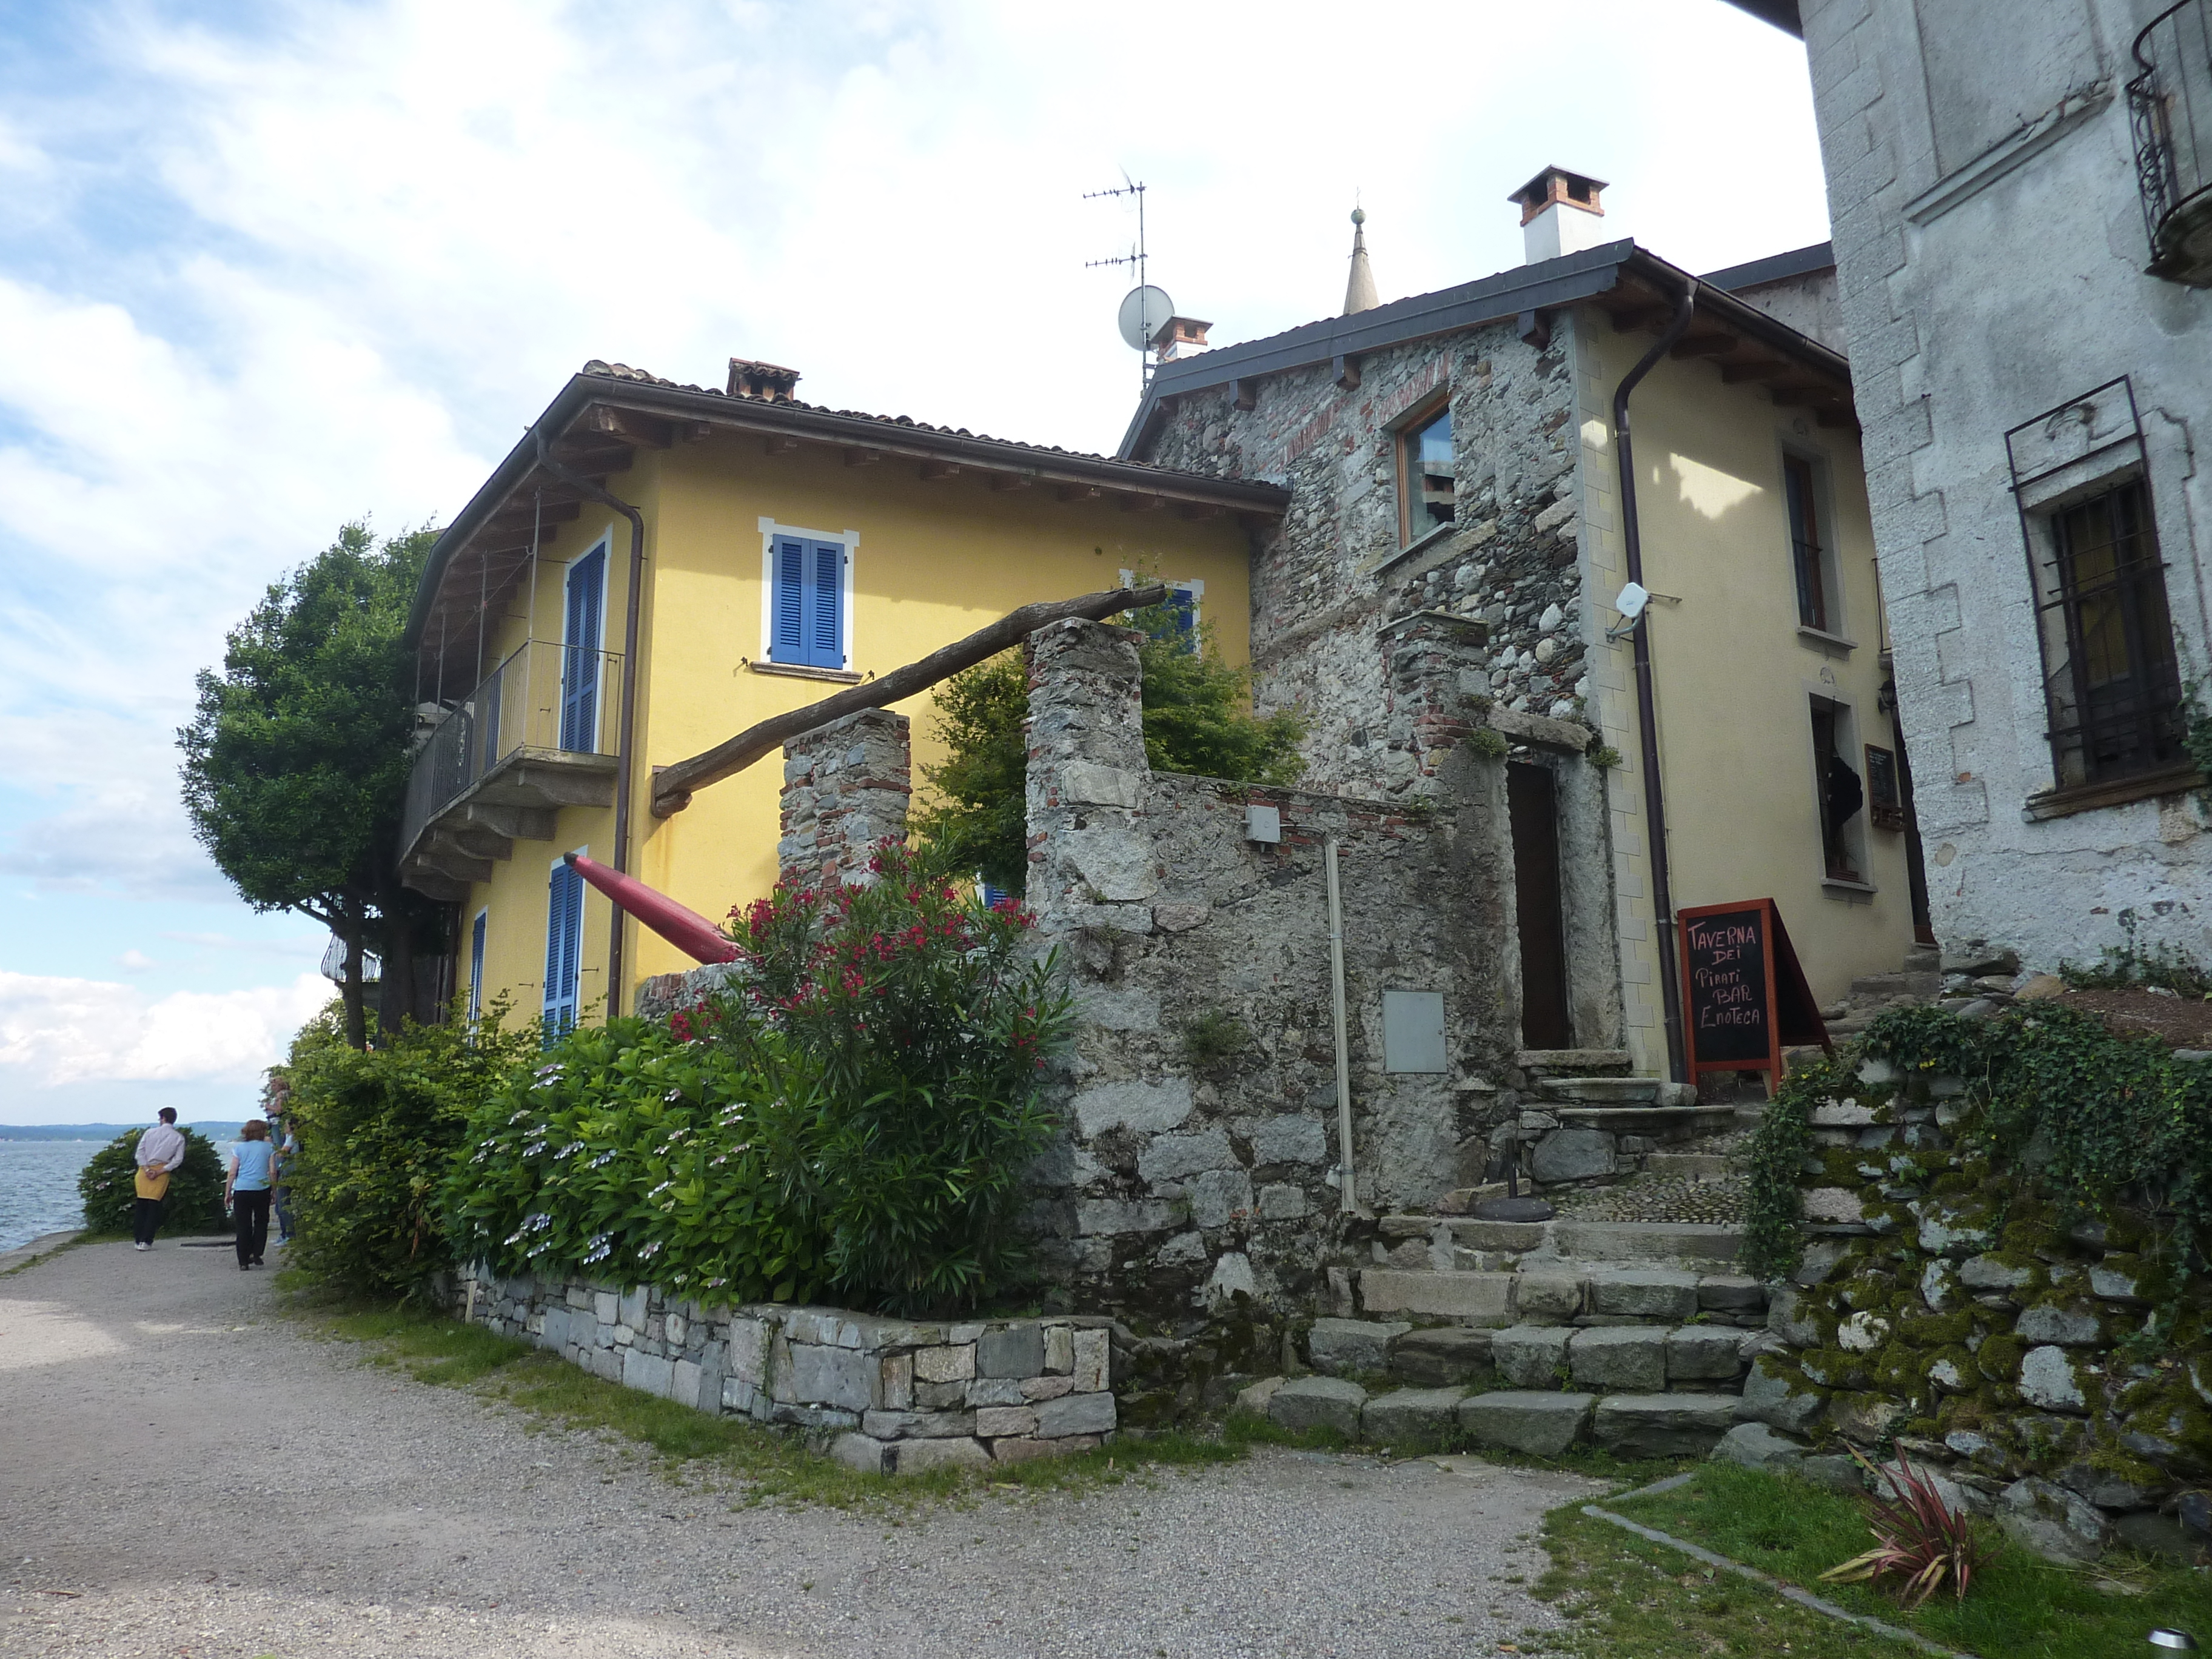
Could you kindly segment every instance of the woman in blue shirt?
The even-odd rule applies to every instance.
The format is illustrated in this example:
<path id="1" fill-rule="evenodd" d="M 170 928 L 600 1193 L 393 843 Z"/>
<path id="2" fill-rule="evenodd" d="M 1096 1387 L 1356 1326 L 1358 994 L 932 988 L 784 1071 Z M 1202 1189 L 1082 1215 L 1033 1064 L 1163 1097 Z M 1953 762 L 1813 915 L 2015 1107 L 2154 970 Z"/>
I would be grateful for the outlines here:
<path id="1" fill-rule="evenodd" d="M 241 1272 L 263 1264 L 270 1210 L 273 1149 L 268 1139 L 268 1125 L 263 1121 L 251 1121 L 242 1126 L 242 1140 L 234 1146 L 229 1161 L 224 1201 L 234 1207 L 236 1251 Z"/>

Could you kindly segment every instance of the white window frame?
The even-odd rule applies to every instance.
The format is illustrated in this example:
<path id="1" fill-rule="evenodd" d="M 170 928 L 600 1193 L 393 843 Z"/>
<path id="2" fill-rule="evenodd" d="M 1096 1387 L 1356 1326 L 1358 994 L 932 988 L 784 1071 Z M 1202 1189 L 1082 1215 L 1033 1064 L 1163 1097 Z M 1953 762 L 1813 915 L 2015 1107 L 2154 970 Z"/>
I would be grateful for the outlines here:
<path id="1" fill-rule="evenodd" d="M 851 528 L 834 532 L 781 523 L 765 514 L 757 520 L 762 539 L 761 641 L 759 660 L 765 663 L 774 661 L 775 540 L 781 536 L 842 544 L 844 547 L 840 604 L 840 672 L 850 672 L 854 662 L 854 581 L 860 532 Z"/>

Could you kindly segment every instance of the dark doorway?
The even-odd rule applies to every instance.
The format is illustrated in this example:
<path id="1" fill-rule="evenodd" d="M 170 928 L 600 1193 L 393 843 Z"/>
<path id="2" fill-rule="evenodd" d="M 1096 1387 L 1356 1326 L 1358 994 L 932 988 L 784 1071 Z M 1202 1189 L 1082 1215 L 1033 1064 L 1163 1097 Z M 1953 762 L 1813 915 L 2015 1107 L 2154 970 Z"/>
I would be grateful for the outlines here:
<path id="1" fill-rule="evenodd" d="M 1916 944 L 1936 945 L 1923 848 L 1917 824 L 1911 766 L 1901 717 L 1896 705 L 1893 680 L 1883 686 L 1883 696 L 1888 705 L 1901 785 L 1909 893 Z"/>
<path id="2" fill-rule="evenodd" d="M 1509 808 L 1515 867 L 1516 921 L 1519 933 L 1522 990 L 1522 1042 L 1528 1048 L 1562 1049 L 1575 1046 L 1569 1012 L 1555 779 L 1548 768 L 1516 763 L 1507 767 Z"/>

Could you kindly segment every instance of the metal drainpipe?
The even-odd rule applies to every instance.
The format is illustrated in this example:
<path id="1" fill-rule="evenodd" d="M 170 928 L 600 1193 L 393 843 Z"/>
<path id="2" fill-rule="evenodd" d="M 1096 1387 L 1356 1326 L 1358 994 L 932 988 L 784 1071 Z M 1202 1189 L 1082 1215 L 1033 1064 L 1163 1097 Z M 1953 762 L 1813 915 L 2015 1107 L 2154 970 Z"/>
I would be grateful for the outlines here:
<path id="1" fill-rule="evenodd" d="M 1332 1003 L 1340 1159 L 1338 1167 L 1340 1214 L 1365 1215 L 1358 1202 L 1353 1157 L 1353 1124 L 1349 1075 L 1348 1032 L 1338 839 L 1333 833 L 1325 838 L 1324 853 L 1332 980 Z"/>
<path id="2" fill-rule="evenodd" d="M 1655 923 L 1669 1078 L 1678 1083 L 1684 1080 L 1685 1058 L 1661 766 L 1659 754 L 1647 606 L 1636 621 L 1632 636 Z M 1667 329 L 1617 386 L 1613 405 L 1627 580 L 1642 585 L 1644 576 L 1628 402 L 1636 386 L 1685 334 L 1693 314 L 1698 285 L 1693 278 L 1686 285 Z"/>
<path id="3" fill-rule="evenodd" d="M 617 776 L 612 869 L 626 874 L 632 787 L 632 764 L 644 532 L 641 512 L 551 457 L 544 434 L 537 434 L 538 466 L 589 498 L 624 515 L 631 525 L 631 541 L 626 607 L 621 712 L 617 743 Z M 617 1018 L 622 1012 L 623 943 L 627 918 L 617 907 L 612 913 L 608 973 L 607 1018 Z"/>

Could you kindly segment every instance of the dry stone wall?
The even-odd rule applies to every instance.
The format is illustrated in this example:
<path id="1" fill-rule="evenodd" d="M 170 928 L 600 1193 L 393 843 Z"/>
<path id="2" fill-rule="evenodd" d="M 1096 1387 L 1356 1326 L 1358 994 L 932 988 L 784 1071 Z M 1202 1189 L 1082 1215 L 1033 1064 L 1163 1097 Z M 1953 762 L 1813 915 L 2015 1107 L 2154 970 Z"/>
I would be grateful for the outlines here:
<path id="1" fill-rule="evenodd" d="M 1459 750 L 1446 769 L 1455 793 L 1437 810 L 1153 773 L 1145 764 L 1135 636 L 1095 623 L 1060 623 L 1032 636 L 1030 680 L 1030 902 L 1039 949 L 1058 949 L 1080 1015 L 1073 1048 L 1056 1080 L 1063 1136 L 1033 1175 L 1041 1195 L 1030 1215 L 1048 1268 L 1078 1304 L 1170 1323 L 1249 1302 L 1274 1310 L 1311 1310 L 1329 1297 L 1328 1273 L 1365 1257 L 1340 1211 L 1325 851 L 1338 840 L 1349 1005 L 1355 1179 L 1362 1204 L 1376 1209 L 1425 1203 L 1480 1174 L 1512 1096 L 1486 1085 L 1514 1059 L 1503 1009 L 1508 984 L 1486 941 L 1502 902 L 1489 793 L 1469 780 L 1496 763 Z M 1451 1042 L 1436 1072 L 1391 1071 L 1382 1031 L 1385 992 L 1440 993 Z M 1273 812 L 1279 840 L 1254 840 L 1249 812 Z"/>
<path id="2" fill-rule="evenodd" d="M 1077 1318 L 913 1322 L 870 1316 L 841 1310 L 771 1304 L 716 1307 L 653 1290 L 550 1277 L 498 1278 L 471 1269 L 460 1274 L 453 1294 L 465 1317 L 495 1332 L 530 1340 L 598 1376 L 711 1414 L 741 1416 L 825 1442 L 837 1460 L 869 1474 L 902 1474 L 947 1467 L 985 1467 L 1091 1449 L 1114 1438 L 1118 1418 L 1111 1382 L 1111 1322 Z"/>
<path id="3" fill-rule="evenodd" d="M 2184 1286 L 2176 1322 L 2154 1325 L 2154 1288 L 2145 1224 L 2069 1223 L 2052 1205 L 2020 1197 L 2001 1207 L 1988 1163 L 1969 1146 L 1965 1084 L 1954 1078 L 1901 1074 L 1886 1060 L 1869 1060 L 1812 1115 L 1814 1149 L 1805 1163 L 1801 1198 L 1808 1243 L 1792 1280 L 1775 1289 L 1768 1321 L 1782 1347 L 1758 1360 L 1744 1389 L 1746 1416 L 1787 1436 L 1892 1447 L 1938 1474 L 1952 1502 L 1991 1516 L 2032 1548 L 2063 1559 L 2091 1559 L 2113 1540 L 2192 1557 L 2204 1539 L 2185 1534 L 2177 1517 L 2185 1492 L 2212 1479 L 2212 1359 L 2203 1283 Z M 1770 1435 L 1758 1461 L 1794 1462 L 1803 1448 Z"/>

